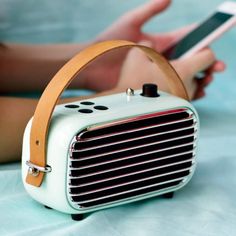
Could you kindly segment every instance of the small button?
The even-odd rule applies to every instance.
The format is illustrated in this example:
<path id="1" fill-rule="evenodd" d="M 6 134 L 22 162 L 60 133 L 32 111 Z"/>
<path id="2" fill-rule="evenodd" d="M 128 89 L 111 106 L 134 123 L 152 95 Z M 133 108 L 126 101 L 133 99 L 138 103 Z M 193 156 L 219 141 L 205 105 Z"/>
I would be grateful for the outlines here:
<path id="1" fill-rule="evenodd" d="M 89 101 L 83 101 L 85 102 L 81 102 L 80 104 L 85 105 L 94 105 L 94 103 Z"/>
<path id="2" fill-rule="evenodd" d="M 79 108 L 79 106 L 74 104 L 68 104 L 70 105 L 65 105 L 66 108 Z"/>
<path id="3" fill-rule="evenodd" d="M 108 110 L 108 107 L 99 105 L 100 106 L 95 106 L 93 107 L 97 110 Z"/>
<path id="4" fill-rule="evenodd" d="M 126 93 L 127 96 L 134 96 L 134 90 L 131 88 L 127 88 Z"/>
<path id="5" fill-rule="evenodd" d="M 83 113 L 90 113 L 94 112 L 90 109 L 81 109 L 79 110 L 78 111 L 78 112 Z"/>

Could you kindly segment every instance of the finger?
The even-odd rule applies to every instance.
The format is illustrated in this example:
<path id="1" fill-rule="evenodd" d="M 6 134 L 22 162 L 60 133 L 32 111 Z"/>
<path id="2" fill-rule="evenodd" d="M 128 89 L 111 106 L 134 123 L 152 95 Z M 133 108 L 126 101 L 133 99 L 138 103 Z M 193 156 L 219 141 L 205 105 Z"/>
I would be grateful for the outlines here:
<path id="1" fill-rule="evenodd" d="M 200 80 L 204 81 L 202 80 L 205 80 L 205 78 L 215 73 L 223 72 L 225 70 L 226 66 L 224 62 L 220 61 L 217 61 L 214 63 L 208 68 L 203 72 L 201 72 L 202 76 L 200 79 Z M 197 78 L 199 79 L 199 77 L 197 73 L 196 80 Z"/>
<path id="2" fill-rule="evenodd" d="M 215 78 L 211 75 L 208 76 L 204 79 L 202 83 L 203 87 L 205 87 L 212 83 L 214 79 Z"/>
<path id="3" fill-rule="evenodd" d="M 224 62 L 220 61 L 216 61 L 214 65 L 212 67 L 212 72 L 223 72 L 226 68 L 226 66 Z"/>
<path id="4" fill-rule="evenodd" d="M 196 100 L 201 98 L 205 96 L 206 94 L 204 90 L 201 90 L 197 91 L 193 99 Z"/>
<path id="5" fill-rule="evenodd" d="M 171 43 L 172 45 L 173 40 L 169 34 L 155 35 L 144 33 L 143 34 L 143 38 L 152 42 L 153 44 L 153 48 L 159 52 L 161 52 L 165 50 Z"/>
<path id="6" fill-rule="evenodd" d="M 191 24 L 193 25 L 186 26 L 171 32 L 162 34 L 158 36 L 157 35 L 158 43 L 162 45 L 163 45 L 162 50 L 162 51 L 166 49 L 167 48 L 180 40 L 196 26 L 195 24 Z"/>
<path id="7" fill-rule="evenodd" d="M 167 8 L 171 1 L 169 0 L 153 0 L 127 13 L 124 17 L 127 17 L 128 19 L 133 25 L 141 27 L 139 26 L 141 26 L 152 17 L 161 12 Z"/>
<path id="8" fill-rule="evenodd" d="M 211 83 L 212 83 L 214 79 L 212 75 L 213 74 L 211 74 L 207 75 L 204 79 L 199 79 L 201 80 L 197 79 L 196 81 L 197 85 L 197 87 L 196 91 L 193 97 L 194 100 L 199 99 L 205 96 L 206 95 L 205 91 L 204 91 L 207 86 Z"/>
<path id="9" fill-rule="evenodd" d="M 217 72 L 221 72 L 225 70 L 226 66 L 224 62 L 220 61 L 214 61 L 216 62 L 212 64 L 209 68 L 205 70 L 205 74 L 215 73 Z"/>
<path id="10" fill-rule="evenodd" d="M 170 46 L 181 39 L 182 38 L 195 27 L 195 24 L 191 24 L 193 25 L 186 26 L 177 30 L 168 33 L 158 34 L 143 34 L 145 39 L 152 41 L 155 49 L 158 51 L 162 52 L 163 51 Z"/>
<path id="11" fill-rule="evenodd" d="M 198 88 L 204 88 L 210 84 L 213 80 L 213 76 L 212 75 L 208 75 L 203 79 L 197 79 Z"/>
<path id="12" fill-rule="evenodd" d="M 207 69 L 214 64 L 214 63 L 216 59 L 214 53 L 209 49 L 205 49 L 195 54 L 190 57 L 182 59 L 181 60 L 186 66 L 187 69 L 188 67 L 188 73 L 193 75 L 198 73 Z"/>

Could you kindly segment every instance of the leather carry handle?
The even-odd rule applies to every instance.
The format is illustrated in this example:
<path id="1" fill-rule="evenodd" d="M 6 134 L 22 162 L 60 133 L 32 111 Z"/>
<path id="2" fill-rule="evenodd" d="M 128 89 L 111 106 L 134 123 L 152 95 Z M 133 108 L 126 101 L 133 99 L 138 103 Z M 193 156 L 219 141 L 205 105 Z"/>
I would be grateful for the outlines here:
<path id="1" fill-rule="evenodd" d="M 119 40 L 112 41 L 108 41 L 95 44 L 85 49 L 75 56 L 60 69 L 52 79 L 44 91 L 39 101 L 34 114 L 30 136 L 30 160 L 28 164 L 30 167 L 26 179 L 27 183 L 34 186 L 39 187 L 42 183 L 44 176 L 47 171 L 46 157 L 47 147 L 47 137 L 51 116 L 61 94 L 67 88 L 71 82 L 87 65 L 98 57 L 111 50 L 122 48 L 128 48 L 135 47 L 141 49 L 152 61 L 158 65 L 161 70 L 165 73 L 172 94 L 183 98 L 189 101 L 187 93 L 181 79 L 179 77 L 173 68 L 164 57 L 163 57 L 154 50 L 148 47 L 142 45 L 138 45 L 132 42 Z"/>

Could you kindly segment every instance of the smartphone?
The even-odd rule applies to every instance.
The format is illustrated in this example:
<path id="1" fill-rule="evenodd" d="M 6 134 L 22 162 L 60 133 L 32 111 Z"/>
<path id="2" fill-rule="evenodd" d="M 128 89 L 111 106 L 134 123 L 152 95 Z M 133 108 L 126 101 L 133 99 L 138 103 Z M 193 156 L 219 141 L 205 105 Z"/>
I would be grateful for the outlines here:
<path id="1" fill-rule="evenodd" d="M 192 55 L 198 51 L 211 44 L 214 40 L 218 38 L 225 32 L 235 25 L 236 25 L 236 2 L 226 1 L 218 7 L 214 13 L 185 36 L 177 42 L 176 42 L 164 51 L 163 54 L 168 60 L 171 60 L 181 58 L 188 57 Z"/>

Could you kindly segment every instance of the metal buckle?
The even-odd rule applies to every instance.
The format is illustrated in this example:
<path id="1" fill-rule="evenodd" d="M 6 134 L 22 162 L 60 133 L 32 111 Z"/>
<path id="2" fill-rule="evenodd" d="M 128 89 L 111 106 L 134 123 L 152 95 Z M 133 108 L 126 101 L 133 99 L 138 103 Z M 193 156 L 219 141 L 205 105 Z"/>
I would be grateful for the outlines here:
<path id="1" fill-rule="evenodd" d="M 52 171 L 52 168 L 51 167 L 47 165 L 46 167 L 42 167 L 34 164 L 29 161 L 26 161 L 26 165 L 29 166 L 28 172 L 30 172 L 28 173 L 36 177 L 37 176 L 38 176 L 40 172 L 48 173 Z"/>

